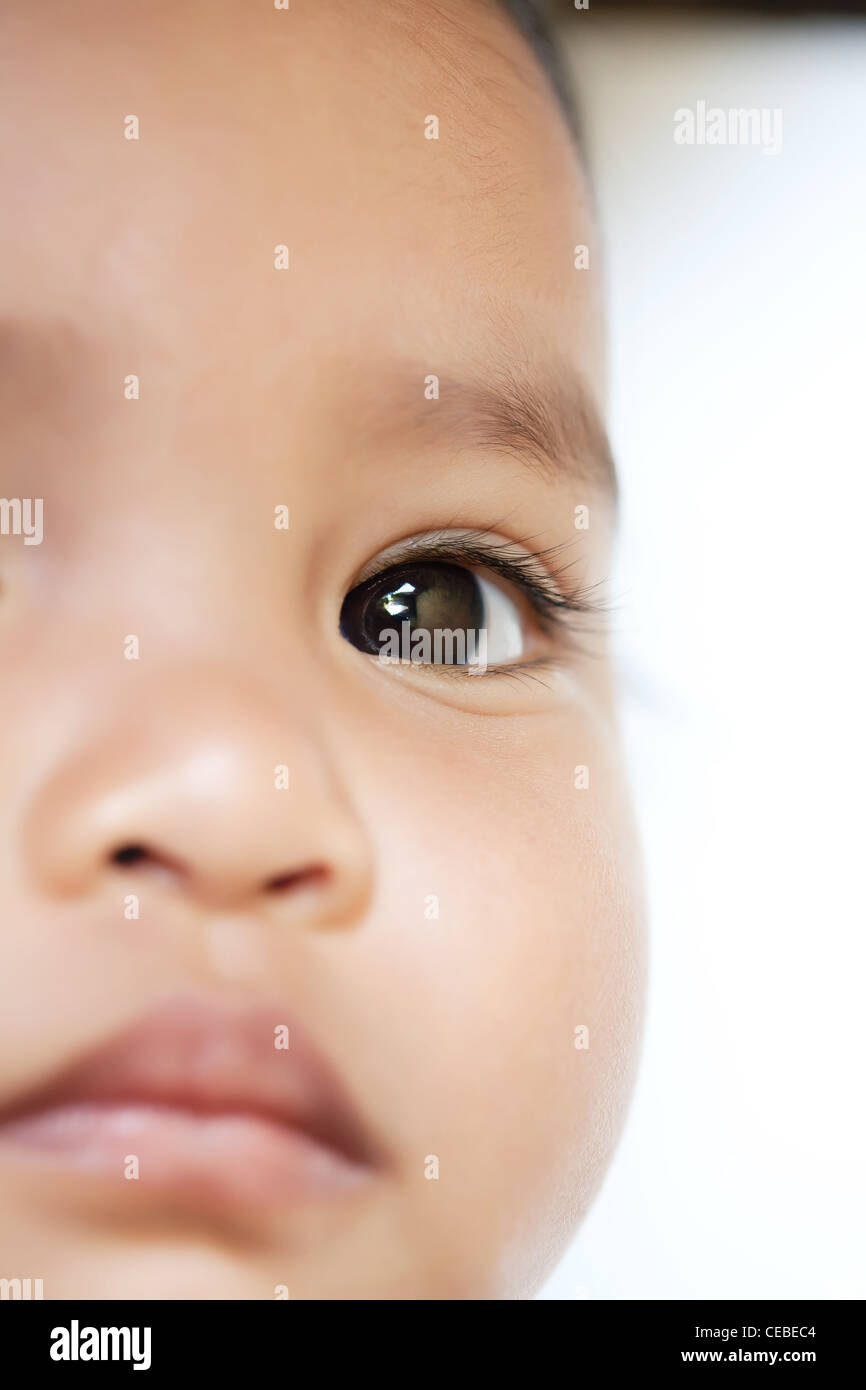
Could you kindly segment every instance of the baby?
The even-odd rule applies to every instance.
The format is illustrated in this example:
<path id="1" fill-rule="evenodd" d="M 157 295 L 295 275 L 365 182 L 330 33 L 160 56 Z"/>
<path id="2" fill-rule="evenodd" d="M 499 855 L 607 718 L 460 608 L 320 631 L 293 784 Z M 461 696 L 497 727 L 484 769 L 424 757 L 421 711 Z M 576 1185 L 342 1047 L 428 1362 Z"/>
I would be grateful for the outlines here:
<path id="1" fill-rule="evenodd" d="M 644 964 L 640 876 L 618 736 L 615 681 L 604 628 L 616 490 L 603 424 L 604 358 L 598 241 L 585 171 L 554 54 L 530 5 L 483 0 L 182 0 L 145 4 L 9 0 L 1 17 L 0 168 L 6 192 L 0 282 L 0 1279 L 38 1280 L 45 1299 L 507 1299 L 531 1297 L 559 1257 L 599 1185 L 622 1122 L 639 1037 Z"/>

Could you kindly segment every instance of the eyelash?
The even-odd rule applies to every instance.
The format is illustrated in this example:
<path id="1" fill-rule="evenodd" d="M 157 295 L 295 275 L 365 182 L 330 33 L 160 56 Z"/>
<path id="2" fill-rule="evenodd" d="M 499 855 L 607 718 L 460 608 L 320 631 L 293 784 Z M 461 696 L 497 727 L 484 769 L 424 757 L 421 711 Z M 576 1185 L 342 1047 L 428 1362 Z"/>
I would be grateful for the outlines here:
<path id="1" fill-rule="evenodd" d="M 553 546 L 537 552 L 527 548 L 517 551 L 507 542 L 496 542 L 483 530 L 455 536 L 433 533 L 416 542 L 389 552 L 387 561 L 364 575 L 365 581 L 402 564 L 429 561 L 448 562 L 485 569 L 512 583 L 524 596 L 546 634 L 567 633 L 575 636 L 592 631 L 589 618 L 604 616 L 608 607 L 598 596 L 599 585 L 577 584 L 566 588 L 563 573 L 554 578 L 555 568 L 568 545 Z M 550 663 L 533 661 L 499 668 L 499 672 L 516 674 L 522 669 Z M 491 668 L 490 674 L 497 674 L 496 668 Z M 526 548 L 528 542 L 517 542 Z"/>

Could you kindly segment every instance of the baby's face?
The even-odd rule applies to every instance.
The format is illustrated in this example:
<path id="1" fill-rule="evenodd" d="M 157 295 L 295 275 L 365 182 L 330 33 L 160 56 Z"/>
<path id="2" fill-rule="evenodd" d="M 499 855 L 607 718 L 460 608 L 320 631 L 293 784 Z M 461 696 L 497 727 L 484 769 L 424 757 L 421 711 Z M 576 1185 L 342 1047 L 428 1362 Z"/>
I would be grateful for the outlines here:
<path id="1" fill-rule="evenodd" d="M 575 245 L 596 246 L 584 179 L 547 81 L 510 21 L 487 3 L 213 4 L 30 6 L 4 8 L 0 180 L 7 191 L 0 276 L 0 497 L 43 500 L 43 536 L 16 534 L 12 504 L 0 543 L 0 1276 L 43 1278 L 45 1297 L 320 1298 L 523 1297 L 539 1285 L 593 1194 L 615 1140 L 630 1082 L 643 979 L 639 900 L 603 616 L 614 505 L 599 411 L 603 388 L 597 266 L 575 269 Z M 415 646 L 415 663 L 377 659 L 387 631 L 467 634 L 468 655 Z"/>

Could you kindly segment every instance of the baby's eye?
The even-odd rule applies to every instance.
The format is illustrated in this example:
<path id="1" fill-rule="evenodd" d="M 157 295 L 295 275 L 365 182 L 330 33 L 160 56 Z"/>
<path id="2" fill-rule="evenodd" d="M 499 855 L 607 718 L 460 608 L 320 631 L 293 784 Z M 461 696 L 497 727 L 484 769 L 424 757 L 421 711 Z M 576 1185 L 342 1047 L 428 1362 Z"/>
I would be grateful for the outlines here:
<path id="1" fill-rule="evenodd" d="M 499 666 L 518 661 L 526 654 L 525 624 L 516 598 L 510 598 L 498 584 L 463 566 L 453 563 L 421 560 L 393 566 L 358 584 L 344 599 L 340 619 L 340 632 L 357 650 L 395 660 L 411 660 L 426 664 L 475 667 Z"/>

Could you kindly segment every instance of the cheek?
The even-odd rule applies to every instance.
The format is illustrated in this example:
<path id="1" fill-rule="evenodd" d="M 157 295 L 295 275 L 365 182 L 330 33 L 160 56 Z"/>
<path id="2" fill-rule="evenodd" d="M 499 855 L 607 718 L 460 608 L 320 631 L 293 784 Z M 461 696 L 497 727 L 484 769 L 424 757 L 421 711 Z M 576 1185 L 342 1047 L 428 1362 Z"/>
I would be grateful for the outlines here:
<path id="1" fill-rule="evenodd" d="M 391 979 L 405 1031 L 395 1042 L 413 1084 L 393 1104 L 402 1117 L 404 1151 L 418 1172 L 423 1156 L 436 1154 L 440 1168 L 434 1209 L 450 1208 L 449 1238 L 471 1244 L 474 1260 L 486 1260 L 486 1278 L 508 1278 L 509 1268 L 533 1264 L 531 1246 L 548 1245 L 554 1228 L 565 1237 L 589 1201 L 616 1137 L 630 1082 L 640 1015 L 643 974 L 640 887 L 633 869 L 638 857 L 617 757 L 607 726 L 579 720 L 572 711 L 510 727 L 504 720 L 492 736 L 440 743 L 429 735 L 414 760 L 411 789 L 395 778 L 393 799 L 380 809 L 384 910 L 376 919 L 389 925 L 392 953 L 380 961 L 389 976 L 398 960 L 399 984 Z M 588 786 L 574 787 L 577 761 L 589 767 Z"/>

